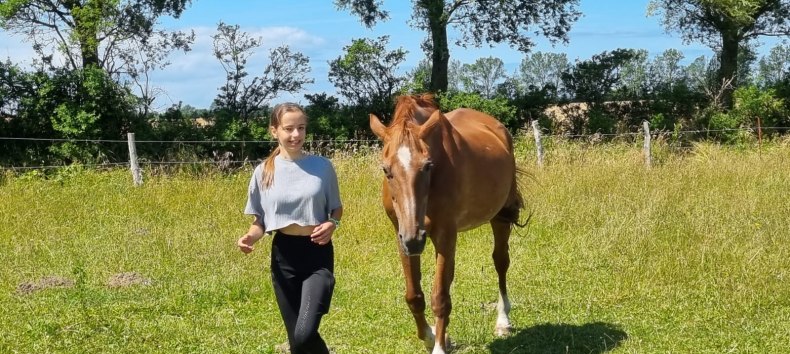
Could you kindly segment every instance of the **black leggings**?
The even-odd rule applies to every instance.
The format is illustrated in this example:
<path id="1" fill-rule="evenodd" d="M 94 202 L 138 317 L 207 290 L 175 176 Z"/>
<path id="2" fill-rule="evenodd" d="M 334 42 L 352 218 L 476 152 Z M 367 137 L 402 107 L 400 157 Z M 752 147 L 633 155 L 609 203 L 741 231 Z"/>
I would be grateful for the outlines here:
<path id="1" fill-rule="evenodd" d="M 328 312 L 335 282 L 334 275 L 334 255 L 332 242 L 324 246 L 313 243 L 307 236 L 291 236 L 277 232 L 273 240 L 271 260 L 271 268 L 273 285 L 280 312 L 286 327 L 291 354 L 321 354 L 330 353 L 318 330 L 322 316 Z"/>

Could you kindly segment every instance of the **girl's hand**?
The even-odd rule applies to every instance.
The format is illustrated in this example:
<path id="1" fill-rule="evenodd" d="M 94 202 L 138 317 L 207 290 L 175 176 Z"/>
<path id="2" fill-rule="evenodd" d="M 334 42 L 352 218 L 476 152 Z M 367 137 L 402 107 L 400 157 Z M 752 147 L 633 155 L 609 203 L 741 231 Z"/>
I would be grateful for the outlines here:
<path id="1" fill-rule="evenodd" d="M 336 227 L 335 223 L 328 221 L 321 224 L 317 225 L 310 236 L 311 237 L 311 241 L 320 245 L 324 245 L 328 244 L 331 240 L 332 235 Z"/>
<path id="2" fill-rule="evenodd" d="M 242 253 L 249 254 L 254 250 L 253 244 L 259 240 L 250 234 L 246 234 L 237 240 L 237 245 Z"/>

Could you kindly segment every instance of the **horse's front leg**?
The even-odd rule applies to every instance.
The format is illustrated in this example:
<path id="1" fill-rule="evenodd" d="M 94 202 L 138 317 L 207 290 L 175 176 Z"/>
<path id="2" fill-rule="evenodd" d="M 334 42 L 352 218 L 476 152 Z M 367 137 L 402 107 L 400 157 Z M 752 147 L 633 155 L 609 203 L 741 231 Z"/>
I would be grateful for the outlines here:
<path id="1" fill-rule="evenodd" d="M 425 313 L 426 304 L 424 294 L 421 285 L 420 256 L 406 256 L 399 246 L 399 252 L 405 278 L 406 288 L 405 300 L 416 322 L 418 338 L 423 341 L 427 349 L 431 350 L 434 340 L 432 331 L 426 320 Z"/>
<path id="2" fill-rule="evenodd" d="M 446 332 L 450 322 L 450 316 L 452 308 L 452 303 L 450 294 L 450 290 L 454 277 L 455 263 L 456 233 L 449 233 L 444 235 L 435 235 L 433 239 L 436 246 L 436 270 L 434 278 L 432 293 L 432 309 L 436 320 L 435 327 L 435 342 L 432 354 L 444 354 L 448 351 L 449 337 Z"/>

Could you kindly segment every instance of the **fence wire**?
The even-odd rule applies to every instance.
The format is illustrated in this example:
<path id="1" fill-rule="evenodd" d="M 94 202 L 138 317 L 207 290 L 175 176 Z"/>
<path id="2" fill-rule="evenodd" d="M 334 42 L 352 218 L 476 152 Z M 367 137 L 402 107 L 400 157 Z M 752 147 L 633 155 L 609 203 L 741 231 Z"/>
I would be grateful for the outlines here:
<path id="1" fill-rule="evenodd" d="M 373 139 L 346 139 L 340 140 L 328 139 L 306 140 L 305 145 L 305 151 L 331 156 L 337 153 L 356 153 L 374 150 L 381 147 L 381 141 Z M 216 165 L 222 169 L 231 166 L 241 166 L 257 162 L 259 160 L 233 160 L 233 156 L 214 151 L 214 159 L 179 160 L 167 161 L 153 161 L 144 157 L 139 159 L 139 165 L 144 166 L 183 166 L 190 165 L 199 166 Z M 742 132 L 756 134 L 760 132 L 785 132 L 790 131 L 790 127 L 753 127 L 747 128 L 705 130 L 682 130 L 676 131 L 666 130 L 650 131 L 650 139 L 667 140 L 676 137 L 699 134 L 707 136 L 725 133 Z M 644 137 L 644 131 L 623 133 L 563 134 L 541 134 L 541 138 L 549 141 L 556 140 L 578 140 L 590 142 L 609 141 L 619 138 L 628 138 L 639 139 Z M 135 145 L 154 144 L 195 145 L 247 145 L 258 146 L 265 145 L 272 146 L 276 144 L 276 140 L 229 140 L 225 141 L 209 140 L 135 140 Z M 128 144 L 129 140 L 117 139 L 75 139 L 53 138 L 0 137 L 0 141 L 23 141 L 61 143 L 80 143 L 103 144 L 111 143 Z M 56 169 L 71 166 L 66 164 L 58 165 L 12 166 L 0 166 L 0 169 L 18 171 Z M 129 166 L 129 161 L 121 162 L 83 163 L 77 165 L 86 168 L 116 168 L 120 166 Z M 680 151 L 694 149 L 694 146 L 678 144 L 670 148 Z M 532 129 L 525 129 L 520 132 L 523 139 L 530 139 L 528 134 Z"/>

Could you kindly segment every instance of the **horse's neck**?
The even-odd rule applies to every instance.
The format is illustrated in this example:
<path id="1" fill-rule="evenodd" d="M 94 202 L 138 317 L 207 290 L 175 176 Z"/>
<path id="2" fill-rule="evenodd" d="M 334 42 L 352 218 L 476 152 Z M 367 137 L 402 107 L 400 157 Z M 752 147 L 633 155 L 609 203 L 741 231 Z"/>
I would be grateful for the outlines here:
<path id="1" fill-rule="evenodd" d="M 436 109 L 429 107 L 424 107 L 417 105 L 414 111 L 413 120 L 416 124 L 421 125 L 425 123 Z"/>
<path id="2" fill-rule="evenodd" d="M 449 160 L 452 161 L 459 156 L 459 144 L 463 140 L 449 120 L 444 119 L 437 123 L 439 126 L 435 127 L 430 137 L 426 137 L 425 141 L 428 146 L 431 155 L 435 162 L 442 163 L 441 161 Z M 431 114 L 434 110 L 430 110 Z"/>

